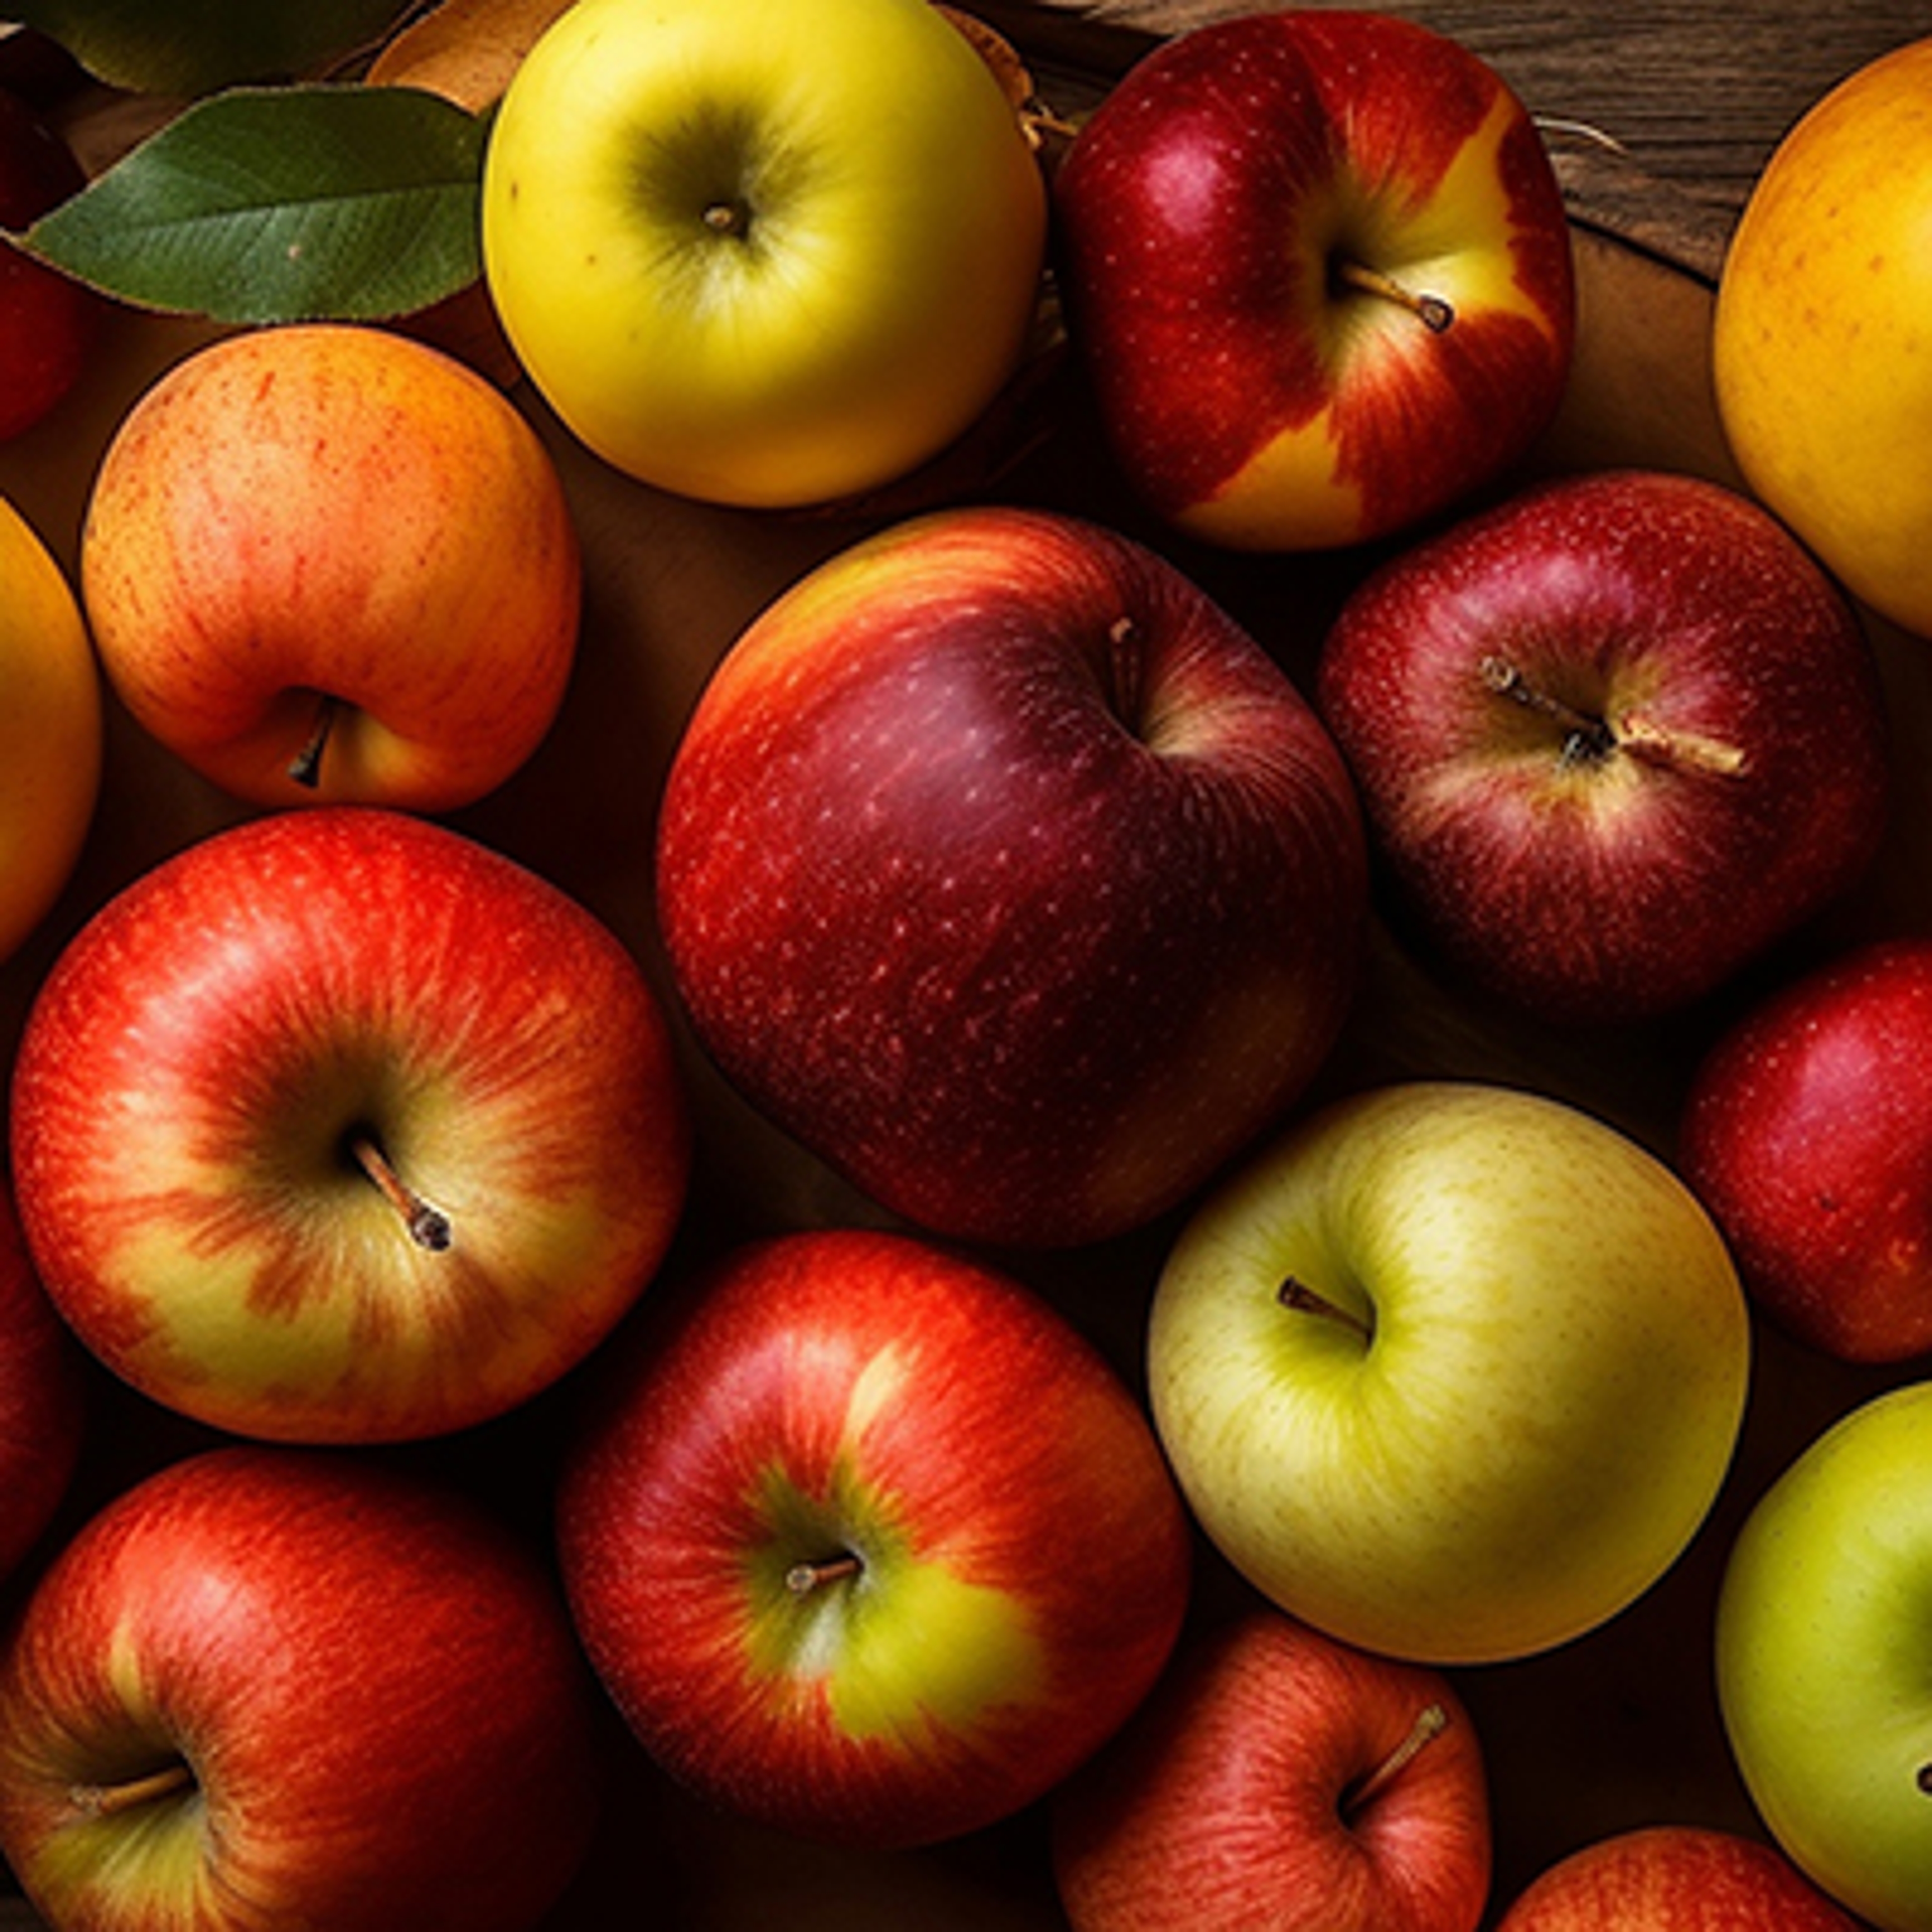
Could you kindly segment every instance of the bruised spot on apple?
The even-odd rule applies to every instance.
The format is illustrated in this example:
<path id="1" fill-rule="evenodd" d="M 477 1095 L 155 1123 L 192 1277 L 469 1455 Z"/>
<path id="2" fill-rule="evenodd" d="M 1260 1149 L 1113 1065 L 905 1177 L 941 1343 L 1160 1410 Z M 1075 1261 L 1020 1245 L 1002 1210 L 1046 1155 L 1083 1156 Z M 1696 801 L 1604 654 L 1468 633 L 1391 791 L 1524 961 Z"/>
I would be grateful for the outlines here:
<path id="1" fill-rule="evenodd" d="M 614 1701 L 646 1750 L 690 1787 L 737 1813 L 801 1835 L 879 1846 L 928 1843 L 976 1829 L 1032 1803 L 1115 1730 L 1160 1674 L 1178 1634 L 1187 1599 L 1192 1544 L 1185 1515 L 1143 1412 L 1109 1365 L 1052 1306 L 1004 1275 L 913 1236 L 825 1230 L 778 1237 L 724 1254 L 612 1358 L 562 1474 L 556 1514 L 560 1564 L 580 1636 Z"/>
<path id="2" fill-rule="evenodd" d="M 252 820 L 185 849 L 135 880 L 89 920 L 54 964 L 29 1014 L 13 1078 L 13 1150 L 23 1226 L 56 1305 L 107 1365 L 154 1398 L 238 1432 L 289 1439 L 357 1440 L 431 1435 L 483 1420 L 530 1396 L 596 1346 L 655 1273 L 680 1213 L 691 1150 L 682 1083 L 656 999 L 628 952 L 589 911 L 506 857 L 428 821 L 371 808 L 326 807 Z"/>
<path id="3" fill-rule="evenodd" d="M 1360 540 L 1405 526 L 1495 474 L 1521 452 L 1553 412 L 1566 380 L 1575 329 L 1573 261 L 1560 194 L 1534 122 L 1492 71 L 1462 46 L 1418 26 L 1345 11 L 1331 17 L 1304 10 L 1202 26 L 1162 45 L 1132 70 L 1082 129 L 1054 182 L 1070 329 L 1090 373 L 1105 429 L 1124 470 L 1156 511 L 1193 534 L 1239 548 L 1310 548 Z"/>

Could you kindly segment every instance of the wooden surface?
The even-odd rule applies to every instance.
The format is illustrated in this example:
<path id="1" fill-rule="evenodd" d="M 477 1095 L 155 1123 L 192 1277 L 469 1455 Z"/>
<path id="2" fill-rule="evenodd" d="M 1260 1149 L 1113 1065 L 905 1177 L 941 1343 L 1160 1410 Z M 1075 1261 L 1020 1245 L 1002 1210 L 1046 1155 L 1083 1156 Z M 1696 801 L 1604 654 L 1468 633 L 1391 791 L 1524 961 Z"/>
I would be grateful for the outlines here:
<path id="1" fill-rule="evenodd" d="M 1833 80 L 1916 29 L 1909 8 L 1625 1 L 1605 7 L 1414 2 L 1396 9 L 1459 33 L 1505 71 L 1535 111 L 1611 134 L 1622 154 L 1591 141 L 1585 166 L 1554 136 L 1576 215 L 1583 331 L 1569 398 L 1535 465 L 1556 470 L 1643 462 L 1734 481 L 1708 390 L 1709 284 L 1729 223 L 1778 134 Z M 576 448 L 527 392 L 519 397 L 556 454 L 584 537 L 591 586 L 578 677 L 556 732 L 524 773 L 458 822 L 575 892 L 658 970 L 648 891 L 650 811 L 677 732 L 712 663 L 765 600 L 858 532 L 865 519 L 760 518 L 676 502 L 620 478 Z M 1663 1820 L 1756 1828 L 1724 1750 L 1709 1683 L 1707 1631 L 1712 1594 L 1730 1534 L 1762 1486 L 1826 1419 L 1898 1376 L 1838 1369 L 1766 1336 L 1736 1475 L 1707 1532 L 1664 1583 L 1612 1627 L 1556 1654 L 1458 1679 L 1483 1735 L 1496 1812 L 1496 1911 L 1545 1863 L 1604 1831 Z M 621 1926 L 856 1932 L 1054 1932 L 1065 1924 L 1053 1900 L 1037 1811 L 952 1846 L 881 1859 L 802 1846 L 698 1812 L 613 1738 L 619 1774 L 611 1816 L 588 1870 L 548 1932 L 602 1932 Z M 1666 1152 L 1685 1070 L 1720 1012 L 1607 1040 L 1541 1033 L 1446 991 L 1418 963 L 1384 942 L 1333 1076 L 1339 1084 L 1426 1070 L 1513 1079 L 1580 1101 Z M 4 1048 L 52 950 L 106 892 L 173 846 L 238 815 L 115 717 L 100 819 L 75 885 L 37 942 L 0 973 L 0 1048 Z M 153 376 L 206 337 L 196 324 L 128 321 L 82 397 L 0 455 L 0 484 L 70 562 L 94 460 L 120 415 Z M 693 1057 L 706 1176 L 693 1210 L 693 1242 L 863 1212 L 834 1181 L 753 1120 Z M 1932 931 L 1932 874 L 1917 826 L 1932 822 L 1932 698 L 1926 646 L 1873 626 L 1902 742 L 1900 826 L 1879 873 L 1834 924 L 1830 943 L 1906 926 Z M 977 10 L 1017 42 L 1048 98 L 1077 110 L 1167 28 L 1234 10 L 1226 0 L 1117 0 L 1073 8 L 988 0 Z M 1311 663 L 1322 619 L 1365 560 L 1220 558 L 1168 547 L 1298 674 Z M 1140 1324 L 1167 1228 L 1078 1256 L 1014 1262 L 1138 1377 Z M 1097 516 L 1158 541 L 1101 469 L 1075 406 L 998 491 Z M 536 1526 L 568 1390 L 498 1429 L 424 1458 L 498 1485 Z M 152 1458 L 193 1444 L 194 1434 L 113 1396 L 70 1516 Z M 1241 1586 L 1204 1556 L 1196 1613 L 1206 1619 L 1244 1599 Z M 35 1923 L 17 1901 L 0 1900 L 0 1929 Z"/>

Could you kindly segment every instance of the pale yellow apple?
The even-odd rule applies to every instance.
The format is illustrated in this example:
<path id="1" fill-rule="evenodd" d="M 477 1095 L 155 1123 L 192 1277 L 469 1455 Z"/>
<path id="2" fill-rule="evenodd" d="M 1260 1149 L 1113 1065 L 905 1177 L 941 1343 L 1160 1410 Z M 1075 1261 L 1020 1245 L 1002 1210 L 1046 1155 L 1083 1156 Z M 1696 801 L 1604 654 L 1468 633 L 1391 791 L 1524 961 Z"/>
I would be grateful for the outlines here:
<path id="1" fill-rule="evenodd" d="M 1864 66 L 1819 100 L 1783 139 L 1754 187 L 1721 270 L 1714 326 L 1713 374 L 1722 421 L 1737 461 L 1752 489 L 1803 538 L 1855 596 L 1908 632 L 1932 635 L 1932 470 L 1924 456 L 1932 438 L 1932 37 L 1907 44 Z"/>
<path id="2" fill-rule="evenodd" d="M 103 725 L 100 680 L 76 598 L 65 574 L 33 527 L 12 504 L 0 498 L 0 958 L 11 955 L 46 914 L 73 872 L 92 820 L 101 774 Z"/>
<path id="3" fill-rule="evenodd" d="M 980 418 L 1022 361 L 1038 308 L 1046 226 L 1045 178 L 1013 105 L 984 58 L 928 0 L 578 0 L 538 39 L 507 88 L 490 143 L 482 197 L 484 272 L 508 338 L 538 391 L 576 436 L 617 469 L 680 495 L 749 506 L 812 504 L 885 485 L 938 454 Z"/>

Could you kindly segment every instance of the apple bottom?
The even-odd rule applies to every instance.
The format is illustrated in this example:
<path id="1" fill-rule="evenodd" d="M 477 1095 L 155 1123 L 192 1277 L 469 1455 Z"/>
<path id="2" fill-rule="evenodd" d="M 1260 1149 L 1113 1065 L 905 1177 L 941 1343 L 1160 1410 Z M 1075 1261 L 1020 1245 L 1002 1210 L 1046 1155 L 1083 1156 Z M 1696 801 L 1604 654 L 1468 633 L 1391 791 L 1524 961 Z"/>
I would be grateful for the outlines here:
<path id="1" fill-rule="evenodd" d="M 1174 1644 L 1187 1598 L 1191 1540 L 1183 1510 L 1142 1413 L 1106 1362 L 1050 1307 L 1004 1278 L 905 1236 L 837 1232 L 781 1237 L 728 1256 L 611 1370 L 565 1470 L 556 1515 L 563 1576 L 580 1636 L 612 1696 L 650 1754 L 688 1786 L 728 1809 L 805 1837 L 880 1847 L 929 1843 L 978 1828 L 1031 1803 L 1115 1730 L 1150 1688 Z"/>

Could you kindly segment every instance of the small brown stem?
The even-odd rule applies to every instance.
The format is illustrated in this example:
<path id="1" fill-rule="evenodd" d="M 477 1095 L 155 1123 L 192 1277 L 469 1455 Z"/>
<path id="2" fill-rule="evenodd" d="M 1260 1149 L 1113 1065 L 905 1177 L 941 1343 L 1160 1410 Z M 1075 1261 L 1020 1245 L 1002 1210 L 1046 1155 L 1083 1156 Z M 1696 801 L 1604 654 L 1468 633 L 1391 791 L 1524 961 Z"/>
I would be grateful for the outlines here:
<path id="1" fill-rule="evenodd" d="M 400 1178 L 382 1150 L 368 1135 L 358 1134 L 350 1141 L 350 1150 L 358 1166 L 401 1216 L 410 1238 L 423 1249 L 439 1252 L 448 1250 L 453 1242 L 453 1229 L 448 1216 L 424 1200 Z"/>
<path id="2" fill-rule="evenodd" d="M 1131 617 L 1124 615 L 1116 620 L 1108 630 L 1107 661 L 1108 691 L 1114 713 L 1130 730 L 1138 730 L 1141 713 L 1144 679 L 1144 659 L 1141 632 Z"/>
<path id="3" fill-rule="evenodd" d="M 310 790 L 320 785 L 322 760 L 335 724 L 339 708 L 338 700 L 326 693 L 319 698 L 314 724 L 309 736 L 287 766 L 286 775 L 294 782 Z"/>
<path id="4" fill-rule="evenodd" d="M 1352 1816 L 1365 1809 L 1398 1778 L 1422 1750 L 1447 1729 L 1450 1719 L 1446 1708 L 1438 1702 L 1424 1706 L 1408 1731 L 1392 1752 L 1345 1794 L 1345 1810 Z"/>
<path id="5" fill-rule="evenodd" d="M 1676 770 L 1728 777 L 1742 775 L 1748 761 L 1738 746 L 1698 732 L 1659 727 L 1630 712 L 1608 719 L 1589 715 L 1532 685 L 1518 668 L 1502 656 L 1492 654 L 1482 659 L 1479 670 L 1487 688 L 1549 719 L 1567 734 L 1564 758 L 1603 758 L 1616 751 Z"/>
<path id="6" fill-rule="evenodd" d="M 742 236 L 750 227 L 750 211 L 742 201 L 721 200 L 708 204 L 702 212 L 701 219 L 705 227 L 714 234 L 724 236 Z"/>
<path id="7" fill-rule="evenodd" d="M 1412 291 L 1385 273 L 1345 256 L 1335 262 L 1334 276 L 1344 286 L 1397 304 L 1417 316 L 1432 333 L 1443 334 L 1454 325 L 1456 314 L 1451 304 L 1440 296 Z"/>
<path id="8" fill-rule="evenodd" d="M 114 1784 L 74 1786 L 68 1792 L 74 1808 L 90 1819 L 109 1818 L 192 1787 L 195 1781 L 193 1771 L 184 1761 L 178 1760 L 156 1772 Z"/>
<path id="9" fill-rule="evenodd" d="M 847 1552 L 836 1556 L 802 1562 L 793 1565 L 786 1573 L 785 1587 L 794 1595 L 803 1597 L 824 1586 L 860 1574 L 863 1567 L 859 1558 Z"/>
<path id="10" fill-rule="evenodd" d="M 1699 733 L 1658 727 L 1628 712 L 1611 721 L 1610 728 L 1618 747 L 1636 757 L 1678 770 L 1730 777 L 1743 775 L 1748 763 L 1744 753 L 1734 744 Z"/>
<path id="11" fill-rule="evenodd" d="M 1278 1304 L 1289 1310 L 1312 1314 L 1337 1322 L 1354 1331 L 1365 1343 L 1374 1339 L 1372 1324 L 1328 1298 L 1298 1278 L 1292 1276 L 1285 1279 L 1276 1293 Z"/>

